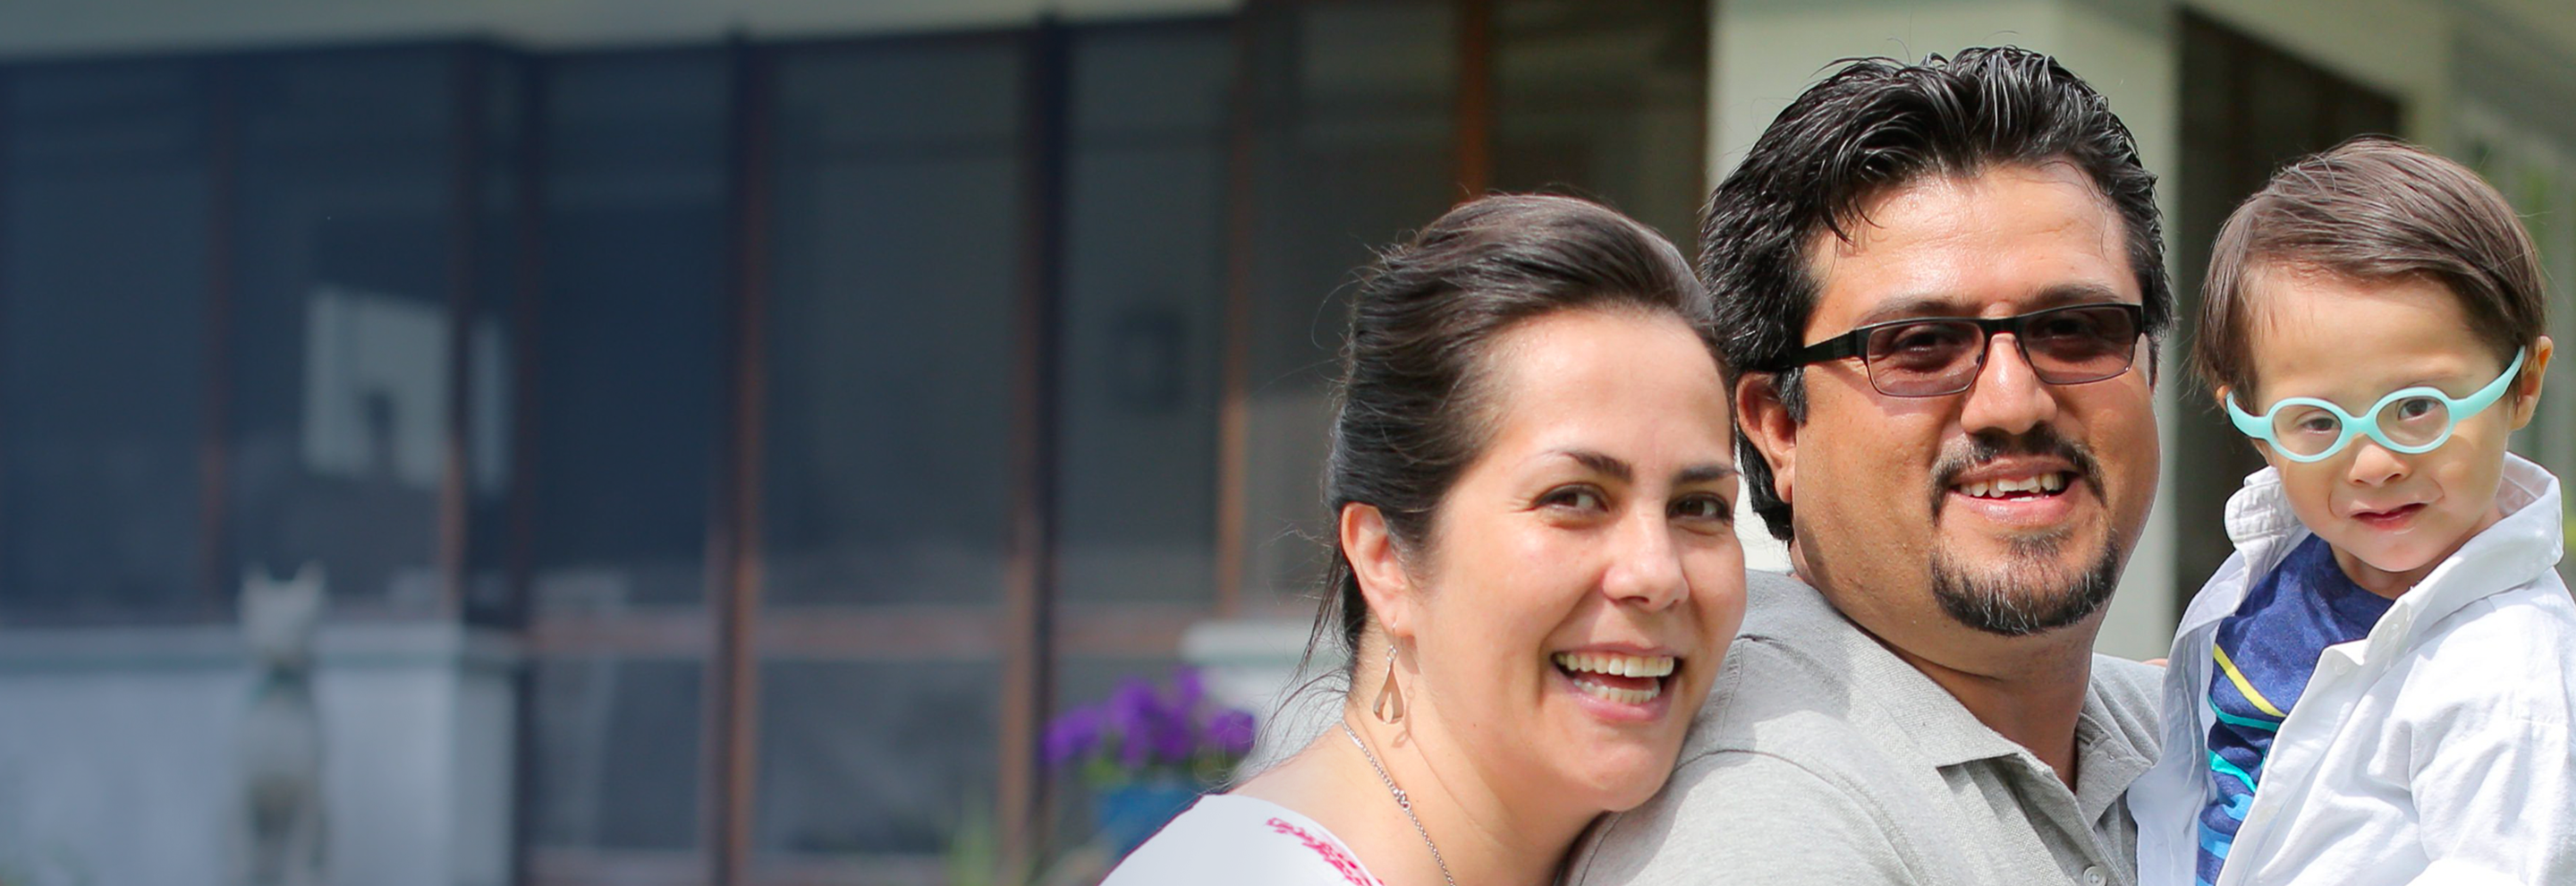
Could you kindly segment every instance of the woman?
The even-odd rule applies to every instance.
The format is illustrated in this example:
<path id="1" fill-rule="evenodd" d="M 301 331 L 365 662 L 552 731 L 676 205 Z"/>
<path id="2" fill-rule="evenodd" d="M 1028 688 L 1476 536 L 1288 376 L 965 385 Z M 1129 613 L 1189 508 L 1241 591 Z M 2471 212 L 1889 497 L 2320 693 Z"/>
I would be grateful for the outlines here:
<path id="1" fill-rule="evenodd" d="M 1444 885 L 1545 884 L 1593 817 L 1640 804 L 1660 789 L 1743 613 L 1744 565 L 1731 520 L 1736 492 L 1731 423 L 1704 294 L 1675 248 L 1648 229 L 1600 206 L 1565 197 L 1497 196 L 1462 205 L 1380 260 L 1355 293 L 1328 470 L 1328 495 L 1338 518 L 1331 592 L 1318 625 L 1353 651 L 1340 719 L 1297 754 L 1224 794 L 1205 797 L 1132 854 L 1106 881 L 1117 886 L 1183 883 Z"/>

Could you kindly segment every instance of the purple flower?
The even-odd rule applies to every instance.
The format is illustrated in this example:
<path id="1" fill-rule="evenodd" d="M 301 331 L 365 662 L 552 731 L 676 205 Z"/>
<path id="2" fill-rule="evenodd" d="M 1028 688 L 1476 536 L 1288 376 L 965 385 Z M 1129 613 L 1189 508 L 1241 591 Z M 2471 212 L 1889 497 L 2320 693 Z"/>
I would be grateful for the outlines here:
<path id="1" fill-rule="evenodd" d="M 1188 716 L 1195 712 L 1206 694 L 1204 680 L 1200 671 L 1195 668 L 1184 666 L 1175 670 L 1173 681 L 1175 698 L 1172 709 L 1186 719 L 1193 719 Z"/>
<path id="2" fill-rule="evenodd" d="M 1210 720 L 1207 731 L 1217 750 L 1224 756 L 1230 758 L 1239 758 L 1249 753 L 1254 743 L 1256 732 L 1256 721 L 1251 713 L 1238 709 L 1227 709 L 1219 712 Z"/>
<path id="3" fill-rule="evenodd" d="M 1107 725 L 1109 729 L 1124 734 L 1136 733 L 1147 724 L 1161 717 L 1160 703 L 1151 684 L 1140 678 L 1124 677 L 1107 702 Z"/>
<path id="4" fill-rule="evenodd" d="M 1151 684 L 1141 679 L 1131 677 L 1123 680 L 1108 702 L 1107 728 L 1120 736 L 1119 759 L 1122 766 L 1132 769 L 1145 765 L 1152 750 L 1159 724 L 1168 719 Z"/>
<path id="5" fill-rule="evenodd" d="M 1100 741 L 1103 716 L 1100 706 L 1080 706 L 1066 712 L 1049 725 L 1044 744 L 1045 759 L 1050 769 L 1061 769 L 1073 760 L 1091 753 Z"/>
<path id="6" fill-rule="evenodd" d="M 1196 744 L 1190 723 L 1183 719 L 1171 719 L 1157 725 L 1153 737 L 1153 751 L 1157 762 L 1174 765 L 1187 764 L 1193 755 Z"/>

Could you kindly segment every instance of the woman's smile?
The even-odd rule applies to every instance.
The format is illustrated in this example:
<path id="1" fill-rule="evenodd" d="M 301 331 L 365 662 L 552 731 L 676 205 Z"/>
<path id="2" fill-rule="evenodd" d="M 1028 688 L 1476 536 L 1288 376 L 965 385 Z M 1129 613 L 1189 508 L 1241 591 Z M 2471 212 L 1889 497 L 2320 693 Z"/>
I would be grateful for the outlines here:
<path id="1" fill-rule="evenodd" d="M 1681 659 L 1668 655 L 1635 655 L 1611 651 L 1556 652 L 1551 658 L 1553 672 L 1549 684 L 1553 690 L 1568 693 L 1578 708 L 1602 719 L 1620 723 L 1651 722 L 1662 718 L 1672 711 L 1670 685 L 1675 681 Z"/>

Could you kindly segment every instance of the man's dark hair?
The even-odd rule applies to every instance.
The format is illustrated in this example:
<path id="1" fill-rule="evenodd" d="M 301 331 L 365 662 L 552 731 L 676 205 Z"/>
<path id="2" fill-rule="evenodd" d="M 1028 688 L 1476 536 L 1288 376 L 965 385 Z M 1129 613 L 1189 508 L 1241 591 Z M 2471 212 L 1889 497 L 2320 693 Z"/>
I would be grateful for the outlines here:
<path id="1" fill-rule="evenodd" d="M 1704 210 L 1699 272 L 1716 302 L 1717 327 L 1730 373 L 1773 371 L 1769 382 L 1794 421 L 1806 418 L 1801 370 L 1783 367 L 1800 346 L 1819 293 L 1812 255 L 1823 231 L 1849 242 L 1870 200 L 1932 175 L 1966 176 L 1997 166 L 2065 162 L 2082 171 L 2116 211 L 2128 240 L 2128 258 L 2138 279 L 2150 342 L 2159 342 L 2172 313 L 2152 174 L 2141 165 L 2132 135 L 2098 92 L 2046 55 L 2016 48 L 1968 48 L 1947 59 L 1935 54 L 1919 64 L 1880 58 L 1855 59 L 1797 97 L 1759 137 L 1738 167 L 1713 191 Z M 1770 467 L 1748 439 L 1738 443 L 1753 508 L 1779 540 L 1792 538 L 1792 507 L 1777 496 Z"/>
<path id="2" fill-rule="evenodd" d="M 2206 383 L 2238 392 L 2238 402 L 2252 409 L 2258 381 L 2251 365 L 2258 296 L 2247 284 L 2256 271 L 2315 270 L 2358 281 L 2383 282 L 2418 276 L 2440 283 L 2460 304 L 2473 332 L 2502 365 L 2545 333 L 2548 296 L 2534 242 L 2505 198 L 2469 168 L 2410 144 L 2368 135 L 2286 165 L 2229 217 L 2214 245 L 2192 357 Z"/>

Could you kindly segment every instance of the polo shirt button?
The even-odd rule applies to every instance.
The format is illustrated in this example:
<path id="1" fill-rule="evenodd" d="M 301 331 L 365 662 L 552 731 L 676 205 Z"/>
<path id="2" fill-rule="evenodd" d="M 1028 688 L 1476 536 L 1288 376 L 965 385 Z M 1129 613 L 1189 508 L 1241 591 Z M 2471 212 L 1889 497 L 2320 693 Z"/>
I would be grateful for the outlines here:
<path id="1" fill-rule="evenodd" d="M 2087 867 L 2083 872 L 2083 879 L 2087 886 L 2104 886 L 2107 879 L 2101 867 L 2097 866 Z"/>

